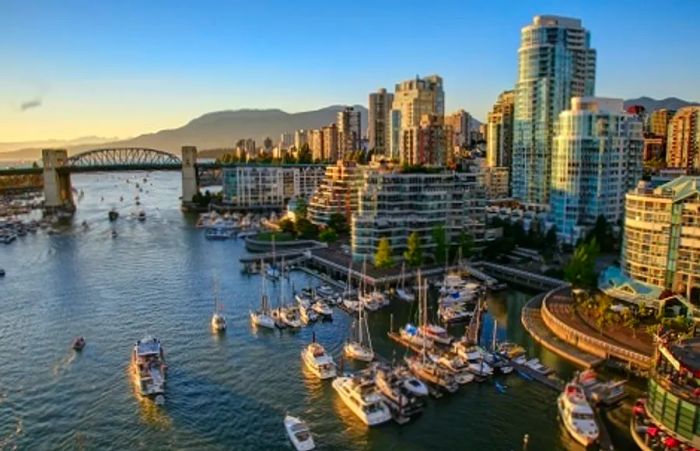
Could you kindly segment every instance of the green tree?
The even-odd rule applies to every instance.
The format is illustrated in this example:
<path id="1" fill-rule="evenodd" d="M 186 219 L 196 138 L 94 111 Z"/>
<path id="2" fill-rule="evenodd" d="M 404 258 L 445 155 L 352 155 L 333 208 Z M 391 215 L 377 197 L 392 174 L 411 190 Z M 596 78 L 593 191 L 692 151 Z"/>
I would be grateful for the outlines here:
<path id="1" fill-rule="evenodd" d="M 290 219 L 286 218 L 279 222 L 278 226 L 279 226 L 281 231 L 284 232 L 292 234 L 296 233 L 295 232 L 295 226 L 294 222 Z"/>
<path id="2" fill-rule="evenodd" d="M 296 205 L 294 211 L 295 214 L 297 218 L 297 222 L 299 218 L 307 219 L 307 203 L 305 199 L 301 197 L 300 197 L 296 199 Z"/>
<path id="3" fill-rule="evenodd" d="M 314 239 L 318 237 L 318 227 L 307 219 L 302 217 L 297 219 L 295 225 L 295 229 L 298 237 L 304 239 Z"/>
<path id="4" fill-rule="evenodd" d="M 284 152 L 283 154 L 282 163 L 285 164 L 295 164 L 297 161 L 295 157 L 293 156 L 292 152 L 288 150 L 289 151 Z"/>
<path id="5" fill-rule="evenodd" d="M 332 228 L 331 227 L 327 227 L 319 233 L 318 237 L 320 241 L 328 243 L 332 243 L 338 240 L 338 233 Z"/>
<path id="6" fill-rule="evenodd" d="M 474 241 L 472 235 L 462 229 L 458 238 L 458 244 L 463 258 L 469 258 L 473 253 L 473 249 Z"/>
<path id="7" fill-rule="evenodd" d="M 445 229 L 443 225 L 438 225 L 433 228 L 431 233 L 433 242 L 435 245 L 434 255 L 434 259 L 436 263 L 441 264 L 446 261 L 447 253 L 447 239 Z"/>
<path id="8" fill-rule="evenodd" d="M 390 243 L 388 239 L 385 237 L 380 239 L 374 259 L 374 265 L 378 268 L 388 268 L 394 265 Z"/>
<path id="9" fill-rule="evenodd" d="M 569 262 L 564 269 L 564 275 L 565 279 L 577 287 L 594 288 L 596 284 L 595 261 L 599 254 L 599 248 L 596 239 L 594 238 L 589 242 L 585 242 L 578 245 L 575 250 Z"/>
<path id="10" fill-rule="evenodd" d="M 311 164 L 313 160 L 312 155 L 311 149 L 307 143 L 306 143 L 301 146 L 301 147 L 298 152 L 298 156 L 297 159 L 299 164 Z"/>
<path id="11" fill-rule="evenodd" d="M 328 226 L 332 228 L 339 234 L 344 234 L 350 231 L 349 229 L 345 215 L 338 213 L 332 213 L 329 218 Z"/>
<path id="12" fill-rule="evenodd" d="M 422 254 L 422 250 L 420 246 L 420 238 L 417 232 L 414 231 L 409 235 L 407 243 L 407 248 L 403 255 L 404 258 L 408 265 L 412 267 L 417 267 L 421 265 L 423 258 Z"/>
<path id="13" fill-rule="evenodd" d="M 589 241 L 595 238 L 602 252 L 614 252 L 616 244 L 616 239 L 611 225 L 602 214 L 597 218 L 594 226 L 587 235 L 586 240 Z"/>

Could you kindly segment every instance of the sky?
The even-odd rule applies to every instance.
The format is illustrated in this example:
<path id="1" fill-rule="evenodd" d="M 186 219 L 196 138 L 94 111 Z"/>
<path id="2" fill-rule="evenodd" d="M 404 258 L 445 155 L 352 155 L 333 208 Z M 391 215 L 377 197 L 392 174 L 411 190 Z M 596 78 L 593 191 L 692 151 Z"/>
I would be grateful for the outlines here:
<path id="1" fill-rule="evenodd" d="M 75 138 L 85 136 L 128 137 L 182 125 L 206 112 L 244 108 L 279 108 L 293 113 L 338 104 L 367 104 L 369 92 L 420 75 L 440 74 L 444 80 L 447 111 L 464 108 L 482 121 L 501 91 L 514 87 L 520 31 L 535 15 L 554 14 L 580 18 L 592 35 L 592 46 L 598 50 L 596 95 L 629 98 L 645 95 L 657 98 L 673 96 L 700 102 L 700 63 L 697 28 L 700 18 L 700 0 L 682 0 L 663 2 L 646 0 L 486 1 L 278 1 L 84 1 L 0 0 L 0 142 Z"/>

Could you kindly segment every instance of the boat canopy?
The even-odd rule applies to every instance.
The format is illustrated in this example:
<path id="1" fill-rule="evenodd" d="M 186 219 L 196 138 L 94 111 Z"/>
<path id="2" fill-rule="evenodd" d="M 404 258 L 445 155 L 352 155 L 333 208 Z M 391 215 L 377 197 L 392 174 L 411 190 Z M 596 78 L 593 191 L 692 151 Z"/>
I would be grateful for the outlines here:
<path id="1" fill-rule="evenodd" d="M 157 339 L 149 337 L 137 342 L 137 353 L 139 356 L 154 355 L 160 354 L 160 350 L 161 348 L 160 343 Z"/>

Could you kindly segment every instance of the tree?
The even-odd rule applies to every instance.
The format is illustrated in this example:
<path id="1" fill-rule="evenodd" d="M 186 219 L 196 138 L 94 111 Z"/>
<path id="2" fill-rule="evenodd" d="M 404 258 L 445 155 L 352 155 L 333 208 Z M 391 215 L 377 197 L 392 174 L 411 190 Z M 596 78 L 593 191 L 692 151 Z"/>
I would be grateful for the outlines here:
<path id="1" fill-rule="evenodd" d="M 298 237 L 304 239 L 314 239 L 318 237 L 318 227 L 307 219 L 302 217 L 303 218 L 297 218 L 295 225 L 295 229 Z"/>
<path id="2" fill-rule="evenodd" d="M 420 238 L 417 232 L 414 231 L 409 235 L 407 243 L 407 248 L 403 255 L 404 258 L 408 265 L 412 267 L 419 267 L 422 263 L 422 251 L 420 245 Z"/>
<path id="3" fill-rule="evenodd" d="M 616 244 L 616 240 L 613 231 L 612 226 L 603 215 L 599 215 L 594 226 L 586 236 L 586 241 L 589 241 L 595 238 L 600 247 L 600 250 L 604 252 L 614 252 Z"/>
<path id="4" fill-rule="evenodd" d="M 284 232 L 292 234 L 296 233 L 295 232 L 295 226 L 294 222 L 290 219 L 286 218 L 279 222 L 278 226 L 279 226 L 281 231 Z"/>
<path id="5" fill-rule="evenodd" d="M 328 243 L 332 243 L 338 240 L 338 233 L 332 228 L 331 227 L 327 227 L 319 233 L 318 237 L 320 241 Z"/>
<path id="6" fill-rule="evenodd" d="M 291 151 L 287 151 L 283 153 L 282 162 L 284 164 L 295 164 L 297 161 L 295 157 L 293 155 Z"/>
<path id="7" fill-rule="evenodd" d="M 313 160 L 311 151 L 309 146 L 306 142 L 305 144 L 303 144 L 299 150 L 297 160 L 299 164 L 311 164 Z"/>
<path id="8" fill-rule="evenodd" d="M 447 239 L 445 229 L 443 225 L 436 225 L 432 230 L 432 238 L 435 245 L 434 255 L 434 259 L 436 263 L 441 264 L 446 261 L 447 253 Z"/>
<path id="9" fill-rule="evenodd" d="M 462 256 L 464 258 L 468 258 L 472 255 L 473 251 L 473 247 L 474 241 L 472 235 L 462 229 L 458 238 L 459 249 L 461 250 Z"/>
<path id="10" fill-rule="evenodd" d="M 380 268 L 388 268 L 393 266 L 394 262 L 392 256 L 392 252 L 389 239 L 386 237 L 380 239 L 374 259 L 374 263 L 375 267 Z"/>
<path id="11" fill-rule="evenodd" d="M 306 219 L 307 215 L 307 203 L 305 199 L 301 197 L 299 197 L 296 201 L 296 205 L 294 211 L 295 214 L 297 218 L 297 222 L 299 218 L 301 218 Z"/>
<path id="12" fill-rule="evenodd" d="M 599 248 L 596 240 L 594 237 L 590 242 L 579 244 L 576 248 L 569 262 L 564 270 L 565 279 L 577 287 L 594 288 L 596 284 L 595 262 L 599 252 Z"/>
<path id="13" fill-rule="evenodd" d="M 273 142 L 271 138 L 270 137 L 266 137 L 263 142 L 263 145 L 264 149 L 268 150 L 272 149 L 273 146 Z"/>
<path id="14" fill-rule="evenodd" d="M 329 218 L 328 226 L 332 228 L 339 234 L 343 234 L 348 233 L 349 229 L 345 215 L 338 213 L 332 213 Z"/>

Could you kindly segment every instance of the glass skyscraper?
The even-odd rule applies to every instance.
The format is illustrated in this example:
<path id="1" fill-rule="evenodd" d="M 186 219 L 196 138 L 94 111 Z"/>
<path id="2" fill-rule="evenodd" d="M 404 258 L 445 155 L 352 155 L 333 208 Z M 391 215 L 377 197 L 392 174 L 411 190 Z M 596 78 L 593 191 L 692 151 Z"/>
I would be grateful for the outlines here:
<path id="1" fill-rule="evenodd" d="M 594 96 L 596 51 L 590 47 L 590 33 L 582 27 L 580 20 L 555 16 L 536 16 L 531 24 L 522 29 L 519 53 L 519 71 L 516 85 L 512 161 L 512 188 L 514 197 L 525 203 L 547 204 L 549 200 L 549 190 L 551 167 L 552 141 L 555 123 L 560 112 L 570 108 L 571 97 Z"/>

